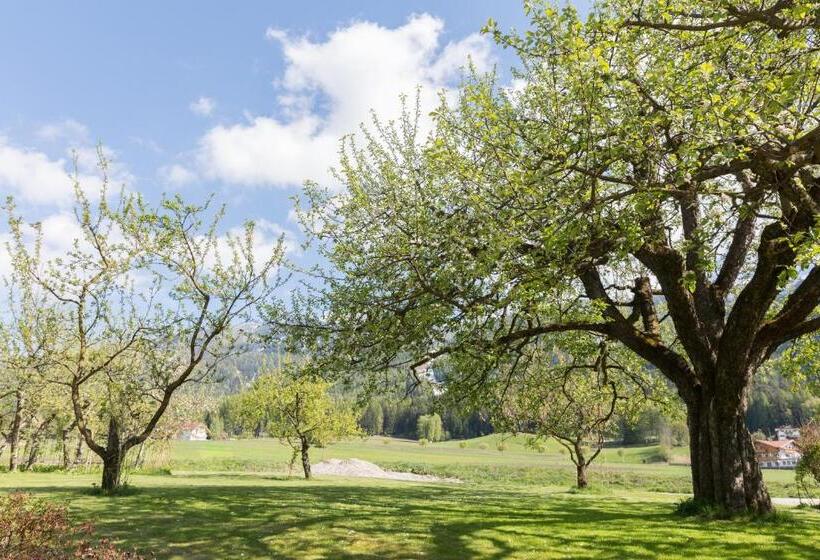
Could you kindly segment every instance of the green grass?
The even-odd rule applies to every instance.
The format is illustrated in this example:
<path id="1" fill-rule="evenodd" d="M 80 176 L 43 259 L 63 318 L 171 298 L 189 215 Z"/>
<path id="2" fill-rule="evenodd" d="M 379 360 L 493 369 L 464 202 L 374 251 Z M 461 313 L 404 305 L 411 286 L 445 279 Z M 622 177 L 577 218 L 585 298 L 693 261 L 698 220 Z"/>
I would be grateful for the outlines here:
<path id="1" fill-rule="evenodd" d="M 135 491 L 111 499 L 88 492 L 95 476 L 52 473 L 0 474 L 0 489 L 21 489 L 64 502 L 77 520 L 92 520 L 100 535 L 110 537 L 123 546 L 156 552 L 158 559 L 215 559 L 424 558 L 453 559 L 632 558 L 765 559 L 790 560 L 817 557 L 820 538 L 820 512 L 793 509 L 774 522 L 705 521 L 674 516 L 674 497 L 637 491 L 604 495 L 567 493 L 564 489 L 526 487 L 500 488 L 490 484 L 436 485 L 362 479 L 321 478 L 311 481 L 263 476 L 132 476 Z"/>
<path id="2" fill-rule="evenodd" d="M 543 453 L 530 449 L 524 436 L 511 437 L 496 434 L 467 441 L 467 448 L 461 448 L 458 441 L 439 442 L 421 446 L 416 441 L 377 437 L 341 442 L 323 449 L 313 449 L 312 456 L 314 463 L 329 458 L 357 458 L 373 462 L 390 469 L 459 478 L 468 482 L 493 484 L 499 486 L 571 486 L 574 482 L 574 468 L 558 443 L 547 442 Z M 169 460 L 170 469 L 176 473 L 223 472 L 284 472 L 291 455 L 290 449 L 271 439 L 192 442 L 173 442 Z M 608 489 L 637 489 L 661 492 L 688 493 L 691 487 L 689 467 L 652 461 L 658 456 L 659 446 L 635 446 L 604 449 L 591 468 L 590 481 L 593 487 Z M 765 470 L 764 475 L 773 496 L 796 496 L 793 471 Z M 685 456 L 686 450 L 678 448 L 672 450 L 675 456 Z M 507 448 L 500 452 L 496 446 L 503 441 Z"/>

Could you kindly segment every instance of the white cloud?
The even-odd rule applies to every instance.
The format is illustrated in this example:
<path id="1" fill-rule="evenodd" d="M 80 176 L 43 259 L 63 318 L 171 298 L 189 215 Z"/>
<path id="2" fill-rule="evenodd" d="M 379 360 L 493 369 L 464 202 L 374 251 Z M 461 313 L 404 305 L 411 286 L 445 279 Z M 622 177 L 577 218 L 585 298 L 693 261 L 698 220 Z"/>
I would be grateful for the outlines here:
<path id="1" fill-rule="evenodd" d="M 159 175 L 162 180 L 172 186 L 184 186 L 195 182 L 198 178 L 196 174 L 185 166 L 177 164 L 173 164 L 159 169 Z"/>
<path id="2" fill-rule="evenodd" d="M 438 91 L 452 88 L 469 55 L 478 70 L 486 70 L 492 62 L 488 40 L 475 34 L 441 47 L 440 40 L 444 25 L 443 20 L 424 14 L 411 17 L 405 25 L 391 29 L 369 22 L 358 22 L 332 32 L 324 42 L 314 42 L 305 37 L 292 37 L 282 30 L 268 29 L 267 37 L 281 43 L 286 63 L 285 73 L 277 83 L 280 93 L 277 99 L 280 116 L 258 116 L 249 118 L 247 123 L 217 126 L 205 134 L 199 145 L 198 164 L 205 176 L 236 184 L 265 186 L 298 184 L 307 179 L 329 181 L 328 169 L 336 163 L 339 138 L 357 130 L 360 123 L 368 120 L 371 109 L 384 121 L 397 118 L 401 110 L 400 95 L 405 94 L 413 98 L 418 87 L 422 114 L 426 115 L 438 102 Z"/>
<path id="3" fill-rule="evenodd" d="M 210 116 L 215 108 L 217 103 L 211 98 L 202 96 L 189 104 L 189 109 L 194 113 L 201 116 Z"/>
<path id="4" fill-rule="evenodd" d="M 89 143 L 89 132 L 87 126 L 72 119 L 65 119 L 65 120 L 53 123 L 49 123 L 42 126 L 36 131 L 37 138 L 50 142 L 62 141 L 74 146 L 84 145 Z"/>
<path id="5" fill-rule="evenodd" d="M 36 205 L 53 206 L 66 206 L 74 201 L 74 181 L 75 175 L 80 186 L 89 198 L 95 201 L 98 197 L 103 183 L 103 179 L 99 166 L 99 157 L 98 148 L 86 146 L 69 149 L 66 157 L 53 159 L 44 152 L 31 148 L 14 145 L 6 138 L 0 135 L 0 191 L 11 195 L 20 201 Z M 111 189 L 118 190 L 122 185 L 133 182 L 133 177 L 119 161 L 115 152 L 104 148 L 102 153 L 107 163 L 107 173 Z"/>
<path id="6" fill-rule="evenodd" d="M 51 261 L 56 258 L 63 257 L 73 248 L 75 240 L 82 239 L 83 235 L 75 217 L 70 211 L 58 211 L 39 220 L 42 233 L 40 250 L 43 262 Z M 12 235 L 6 232 L 0 234 L 0 277 L 9 275 L 11 271 L 11 260 L 8 250 L 8 245 L 12 240 Z M 35 231 L 32 227 L 23 226 L 23 241 L 30 249 L 34 247 Z"/>

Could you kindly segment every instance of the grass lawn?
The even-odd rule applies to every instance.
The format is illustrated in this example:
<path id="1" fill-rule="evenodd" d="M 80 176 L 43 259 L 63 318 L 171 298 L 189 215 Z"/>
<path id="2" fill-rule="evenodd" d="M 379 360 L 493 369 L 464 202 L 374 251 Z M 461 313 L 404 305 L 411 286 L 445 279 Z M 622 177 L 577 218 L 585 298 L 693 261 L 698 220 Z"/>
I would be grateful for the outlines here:
<path id="1" fill-rule="evenodd" d="M 512 437 L 495 434 L 462 442 L 454 440 L 420 446 L 416 441 L 377 437 L 341 442 L 323 449 L 314 449 L 311 453 L 314 463 L 329 458 L 357 458 L 373 462 L 390 469 L 459 478 L 468 482 L 492 484 L 498 486 L 571 486 L 574 482 L 574 468 L 560 445 L 554 442 L 547 442 L 541 453 L 526 447 L 524 436 Z M 292 451 L 273 439 L 251 439 L 244 440 L 191 442 L 176 441 L 163 461 L 176 473 L 226 472 L 272 472 L 285 470 Z M 684 493 L 691 492 L 690 467 L 658 462 L 659 447 L 655 445 L 604 449 L 591 469 L 590 481 L 593 486 L 615 489 L 632 489 Z M 765 470 L 764 475 L 773 496 L 795 496 L 794 472 L 785 470 Z M 675 447 L 673 455 L 685 458 L 688 450 Z M 504 450 L 499 452 L 498 445 L 503 442 Z"/>
<path id="2" fill-rule="evenodd" d="M 530 558 L 689 558 L 726 560 L 736 558 L 808 559 L 820 557 L 820 512 L 793 509 L 775 522 L 702 521 L 677 517 L 672 512 L 674 497 L 642 492 L 599 494 L 570 494 L 563 489 L 499 488 L 487 484 L 437 485 L 363 479 L 321 478 L 311 481 L 260 476 L 132 476 L 133 493 L 111 499 L 90 494 L 88 489 L 96 476 L 49 473 L 0 474 L 0 489 L 20 489 L 65 502 L 76 519 L 94 521 L 99 533 L 123 545 L 157 553 L 159 559 L 352 558 Z"/>

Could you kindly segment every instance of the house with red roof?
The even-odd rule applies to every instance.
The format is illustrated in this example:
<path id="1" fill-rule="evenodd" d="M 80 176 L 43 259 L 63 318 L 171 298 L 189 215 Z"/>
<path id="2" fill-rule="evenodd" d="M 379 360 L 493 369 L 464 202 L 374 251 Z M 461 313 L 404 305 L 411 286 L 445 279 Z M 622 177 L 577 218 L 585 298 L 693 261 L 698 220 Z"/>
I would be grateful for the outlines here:
<path id="1" fill-rule="evenodd" d="M 208 439 L 208 431 L 206 425 L 200 422 L 185 422 L 178 427 L 177 438 L 179 440 L 196 441 L 203 441 Z"/>
<path id="2" fill-rule="evenodd" d="M 802 455 L 794 440 L 785 439 L 787 440 L 756 440 L 754 444 L 757 460 L 761 468 L 791 469 L 795 468 Z"/>

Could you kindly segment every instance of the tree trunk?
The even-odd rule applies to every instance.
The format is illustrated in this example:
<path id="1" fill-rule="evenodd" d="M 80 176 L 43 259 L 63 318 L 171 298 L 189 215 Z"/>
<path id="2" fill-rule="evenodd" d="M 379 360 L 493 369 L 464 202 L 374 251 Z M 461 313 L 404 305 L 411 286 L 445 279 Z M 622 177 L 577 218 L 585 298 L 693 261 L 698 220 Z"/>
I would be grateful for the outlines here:
<path id="1" fill-rule="evenodd" d="M 122 457 L 117 449 L 106 454 L 103 458 L 103 468 L 101 488 L 104 493 L 109 494 L 114 493 L 120 488 L 121 478 Z"/>
<path id="2" fill-rule="evenodd" d="M 582 489 L 586 488 L 588 486 L 587 471 L 588 464 L 585 458 L 582 447 L 578 441 L 574 445 L 575 450 L 576 470 L 576 482 L 577 488 Z"/>
<path id="3" fill-rule="evenodd" d="M 28 457 L 24 466 L 24 470 L 28 471 L 33 467 L 39 457 L 40 451 L 40 447 L 41 437 L 35 435 L 33 439 L 28 443 L 30 444 L 29 449 Z"/>
<path id="4" fill-rule="evenodd" d="M 119 427 L 115 419 L 111 417 L 109 424 L 107 443 L 104 454 L 102 455 L 103 465 L 103 469 L 101 487 L 103 492 L 107 494 L 115 493 L 120 487 L 121 482 L 122 460 L 125 452 L 122 448 L 120 440 Z"/>
<path id="5" fill-rule="evenodd" d="M 309 456 L 309 444 L 306 438 L 302 436 L 301 441 L 301 456 L 304 475 L 306 479 L 311 479 L 312 476 L 311 471 L 311 466 Z"/>
<path id="6" fill-rule="evenodd" d="M 73 424 L 69 427 L 62 429 L 61 433 L 62 467 L 64 470 L 68 470 L 71 462 L 69 448 L 69 440 Z"/>
<path id="7" fill-rule="evenodd" d="M 577 488 L 582 489 L 586 488 L 588 485 L 587 474 L 586 470 L 588 466 L 584 463 L 580 463 L 576 465 Z"/>
<path id="8" fill-rule="evenodd" d="M 82 434 L 78 434 L 77 443 L 75 450 L 74 462 L 74 466 L 78 466 L 82 464 L 83 458 L 83 444 L 84 442 Z"/>
<path id="9" fill-rule="evenodd" d="M 757 462 L 751 435 L 745 425 L 746 399 L 720 399 L 701 388 L 693 398 L 687 402 L 687 421 L 690 433 L 691 466 L 694 497 L 697 502 L 716 506 L 729 513 L 747 511 L 755 513 L 766 513 L 772 511 L 772 504 Z"/>
<path id="10" fill-rule="evenodd" d="M 16 395 L 15 409 L 9 434 L 8 439 L 10 449 L 9 462 L 9 471 L 13 472 L 18 469 L 18 461 L 20 437 L 22 423 L 23 393 L 17 390 Z"/>

